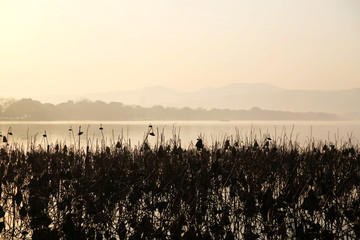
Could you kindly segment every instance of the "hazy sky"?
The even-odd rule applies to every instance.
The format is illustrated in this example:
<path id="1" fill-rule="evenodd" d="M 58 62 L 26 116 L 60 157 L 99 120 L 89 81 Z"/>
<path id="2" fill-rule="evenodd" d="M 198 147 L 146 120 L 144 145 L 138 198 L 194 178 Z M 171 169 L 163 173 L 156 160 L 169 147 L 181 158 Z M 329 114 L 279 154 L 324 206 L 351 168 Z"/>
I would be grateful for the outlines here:
<path id="1" fill-rule="evenodd" d="M 0 70 L 1 96 L 24 97 L 38 95 L 96 92 L 133 89 L 149 86 L 160 85 L 181 90 L 194 90 L 204 87 L 215 87 L 237 82 L 268 82 L 280 87 L 292 89 L 317 89 L 330 90 L 360 87 L 360 0 L 354 0 L 215 0 L 111 0 L 0 0 Z"/>

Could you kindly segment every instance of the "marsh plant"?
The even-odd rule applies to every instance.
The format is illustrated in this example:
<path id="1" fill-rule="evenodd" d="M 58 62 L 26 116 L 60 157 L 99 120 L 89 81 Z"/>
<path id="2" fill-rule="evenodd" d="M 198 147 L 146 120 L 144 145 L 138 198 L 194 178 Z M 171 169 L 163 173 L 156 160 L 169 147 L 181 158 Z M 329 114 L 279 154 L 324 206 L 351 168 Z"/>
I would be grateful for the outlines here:
<path id="1" fill-rule="evenodd" d="M 265 140 L 249 141 L 233 138 L 226 138 L 208 145 L 199 137 L 195 145 L 182 149 L 179 137 L 166 141 L 150 127 L 141 147 L 132 147 L 122 139 L 105 147 L 81 149 L 58 143 L 45 148 L 35 148 L 27 151 L 16 145 L 4 146 L 0 151 L 0 237 L 7 239 L 360 239 L 360 160 L 359 147 L 350 143 L 337 147 L 323 143 L 312 143 L 302 149 L 291 141 L 278 143 L 268 136 Z M 153 148 L 147 141 L 148 136 L 160 138 L 159 142 Z"/>

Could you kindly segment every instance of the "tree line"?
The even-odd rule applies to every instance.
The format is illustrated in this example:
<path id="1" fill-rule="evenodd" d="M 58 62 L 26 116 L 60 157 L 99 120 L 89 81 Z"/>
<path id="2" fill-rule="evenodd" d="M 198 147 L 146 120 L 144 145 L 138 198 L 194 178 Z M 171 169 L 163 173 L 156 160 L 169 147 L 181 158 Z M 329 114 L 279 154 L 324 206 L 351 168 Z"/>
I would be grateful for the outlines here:
<path id="1" fill-rule="evenodd" d="M 70 101 L 58 104 L 41 103 L 40 101 L 33 100 L 29 98 L 25 98 L 17 101 L 13 101 L 5 107 L 1 107 L 0 116 L 0 120 L 52 121 L 50 120 L 97 120 L 101 121 L 132 120 L 340 120 L 339 116 L 327 113 L 311 112 L 302 113 L 300 112 L 278 111 L 265 110 L 254 107 L 249 110 L 215 109 L 208 110 L 200 108 L 192 109 L 187 107 L 179 108 L 158 106 L 148 107 L 142 107 L 138 105 L 125 105 L 119 102 L 112 102 L 108 103 L 100 101 L 91 101 L 87 100 L 77 101 Z"/>

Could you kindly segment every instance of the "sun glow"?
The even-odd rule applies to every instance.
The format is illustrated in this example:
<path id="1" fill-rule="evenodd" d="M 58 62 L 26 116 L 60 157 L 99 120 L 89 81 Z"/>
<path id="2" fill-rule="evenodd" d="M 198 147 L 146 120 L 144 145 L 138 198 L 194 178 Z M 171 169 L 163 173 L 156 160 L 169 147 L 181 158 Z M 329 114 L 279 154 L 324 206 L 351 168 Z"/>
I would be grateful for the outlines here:
<path id="1" fill-rule="evenodd" d="M 282 1 L 272 2 L 260 0 L 250 1 L 229 1 L 222 3 L 215 1 L 119 1 L 37 1 L 0 1 L 0 8 L 0 80 L 5 93 L 15 97 L 39 94 L 45 90 L 54 94 L 105 91 L 112 89 L 131 89 L 147 86 L 160 85 L 178 89 L 186 90 L 235 82 L 268 82 L 285 88 L 332 89 L 358 87 L 360 54 L 360 18 L 357 13 L 360 9 L 360 3 L 356 1 L 306 1 L 296 2 Z"/>

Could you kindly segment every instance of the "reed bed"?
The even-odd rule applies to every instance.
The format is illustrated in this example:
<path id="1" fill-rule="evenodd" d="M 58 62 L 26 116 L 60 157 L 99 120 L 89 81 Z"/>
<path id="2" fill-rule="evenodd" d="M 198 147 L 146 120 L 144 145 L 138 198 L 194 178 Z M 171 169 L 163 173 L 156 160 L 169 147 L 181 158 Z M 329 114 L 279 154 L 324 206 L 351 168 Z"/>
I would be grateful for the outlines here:
<path id="1" fill-rule="evenodd" d="M 3 145 L 0 151 L 0 237 L 7 239 L 231 239 L 360 239 L 360 160 L 359 147 L 349 142 L 337 146 L 326 143 L 309 142 L 308 146 L 302 147 L 290 140 L 276 141 L 268 137 L 261 141 L 243 139 L 239 136 L 212 142 L 211 146 L 204 145 L 201 134 L 196 143 L 183 150 L 181 141 L 175 130 L 174 138 L 166 143 L 157 131 L 158 143 L 152 148 L 146 139 L 156 134 L 150 128 L 142 145 L 131 147 L 130 140 L 118 139 L 107 146 L 103 138 L 97 145 L 89 139 L 87 146 L 81 148 L 75 138 L 72 146 L 61 143 L 25 148 L 15 144 Z"/>

